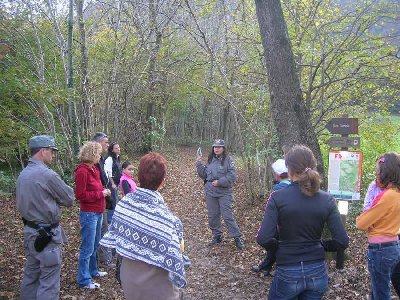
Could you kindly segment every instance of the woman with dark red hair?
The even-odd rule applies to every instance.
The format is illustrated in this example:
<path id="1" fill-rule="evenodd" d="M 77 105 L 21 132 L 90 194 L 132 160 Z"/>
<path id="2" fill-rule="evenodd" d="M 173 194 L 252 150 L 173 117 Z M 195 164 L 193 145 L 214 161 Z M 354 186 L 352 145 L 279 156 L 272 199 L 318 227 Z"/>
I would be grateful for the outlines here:
<path id="1" fill-rule="evenodd" d="M 172 214 L 158 190 L 164 185 L 166 173 L 166 161 L 159 153 L 149 153 L 140 159 L 138 174 L 139 185 L 133 193 L 129 193 L 119 201 L 116 207 L 110 228 L 100 243 L 106 247 L 115 248 L 118 254 L 122 255 L 122 261 L 120 277 L 125 297 L 129 299 L 179 299 L 179 288 L 186 287 L 186 281 L 184 269 L 187 259 L 183 254 L 183 228 L 181 220 Z"/>

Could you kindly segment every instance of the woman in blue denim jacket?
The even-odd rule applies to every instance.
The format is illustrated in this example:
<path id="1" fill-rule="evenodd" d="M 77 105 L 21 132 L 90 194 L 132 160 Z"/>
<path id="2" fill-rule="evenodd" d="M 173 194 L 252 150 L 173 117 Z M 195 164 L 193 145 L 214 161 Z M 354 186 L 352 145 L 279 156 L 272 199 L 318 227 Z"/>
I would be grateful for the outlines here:
<path id="1" fill-rule="evenodd" d="M 321 299 L 328 288 L 328 278 L 325 261 L 325 251 L 334 251 L 347 248 L 349 240 L 336 205 L 335 199 L 329 194 L 320 190 L 320 176 L 316 170 L 316 160 L 311 150 L 307 146 L 296 145 L 287 152 L 285 159 L 289 175 L 293 182 L 287 187 L 271 194 L 260 229 L 257 236 L 257 242 L 269 251 L 276 251 L 276 272 L 269 291 L 269 300 L 286 299 Z M 333 238 L 328 240 L 321 240 L 322 232 L 326 222 Z M 275 238 L 277 225 L 279 229 L 279 241 Z"/>

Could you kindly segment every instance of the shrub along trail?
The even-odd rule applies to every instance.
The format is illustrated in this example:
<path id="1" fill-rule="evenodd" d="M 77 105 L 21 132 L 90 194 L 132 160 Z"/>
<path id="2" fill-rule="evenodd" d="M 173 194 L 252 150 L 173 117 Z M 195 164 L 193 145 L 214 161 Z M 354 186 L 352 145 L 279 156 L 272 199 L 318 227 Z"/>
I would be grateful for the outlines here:
<path id="1" fill-rule="evenodd" d="M 246 192 L 242 173 L 239 169 L 239 177 L 235 185 L 235 215 L 245 240 L 246 248 L 242 251 L 237 250 L 232 240 L 228 238 L 224 228 L 225 238 L 222 244 L 211 248 L 206 245 L 212 236 L 208 228 L 202 180 L 196 174 L 194 165 L 196 148 L 174 148 L 162 153 L 168 160 L 168 174 L 166 184 L 161 192 L 173 212 L 183 220 L 186 246 L 186 251 L 192 262 L 191 268 L 187 271 L 188 285 L 183 294 L 183 299 L 216 299 L 220 300 L 241 299 L 266 299 L 272 277 L 265 278 L 251 272 L 251 266 L 256 264 L 264 257 L 264 252 L 256 243 L 254 238 L 263 215 L 265 199 L 254 205 L 250 204 Z M 22 222 L 15 208 L 15 198 L 0 197 L 3 216 L 0 220 L 0 299 L 18 299 L 20 282 L 22 277 L 24 261 L 22 230 Z M 115 279 L 113 271 L 107 276 L 97 280 L 101 285 L 101 289 L 94 291 L 81 290 L 77 288 L 76 281 L 77 264 L 79 252 L 79 207 L 76 203 L 72 209 L 63 209 L 62 223 L 69 239 L 69 243 L 63 247 L 63 263 L 61 281 L 61 299 L 124 299 L 121 288 Z M 346 261 L 344 272 L 339 272 L 334 269 L 335 262 L 329 262 L 329 274 L 330 278 L 329 289 L 324 299 L 364 299 L 368 293 L 369 280 L 365 257 L 366 241 L 364 234 L 357 231 L 354 226 L 354 217 L 349 217 L 347 226 L 351 241 L 347 254 L 351 257 Z"/>

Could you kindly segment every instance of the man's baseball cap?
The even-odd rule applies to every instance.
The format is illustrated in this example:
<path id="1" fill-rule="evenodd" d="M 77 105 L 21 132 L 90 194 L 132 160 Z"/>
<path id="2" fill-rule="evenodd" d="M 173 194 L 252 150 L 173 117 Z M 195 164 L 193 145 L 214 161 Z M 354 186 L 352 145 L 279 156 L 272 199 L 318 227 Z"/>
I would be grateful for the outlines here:
<path id="1" fill-rule="evenodd" d="M 287 173 L 288 171 L 287 166 L 286 168 L 285 160 L 283 159 L 278 159 L 272 164 L 272 168 L 274 172 L 275 173 L 279 176 L 284 173 Z"/>
<path id="2" fill-rule="evenodd" d="M 41 148 L 50 148 L 56 151 L 58 151 L 58 149 L 55 145 L 55 142 L 53 137 L 52 136 L 44 135 L 40 135 L 38 136 L 33 136 L 29 141 L 29 147 L 30 149 Z"/>
<path id="3" fill-rule="evenodd" d="M 216 139 L 212 145 L 212 147 L 225 147 L 225 145 L 224 140 L 220 139 Z"/>

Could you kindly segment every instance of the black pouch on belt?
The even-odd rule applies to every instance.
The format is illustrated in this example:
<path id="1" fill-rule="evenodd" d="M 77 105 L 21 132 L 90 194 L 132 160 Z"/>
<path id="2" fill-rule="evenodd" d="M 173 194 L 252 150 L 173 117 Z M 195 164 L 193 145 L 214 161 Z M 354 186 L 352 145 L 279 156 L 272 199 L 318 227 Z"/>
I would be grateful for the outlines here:
<path id="1" fill-rule="evenodd" d="M 106 209 L 113 209 L 116 207 L 113 207 L 113 201 L 111 197 L 112 196 L 107 196 L 105 197 L 106 203 Z"/>
<path id="2" fill-rule="evenodd" d="M 53 233 L 49 230 L 51 230 L 51 227 L 48 228 L 40 227 L 39 226 L 38 231 L 39 235 L 36 238 L 34 243 L 34 247 L 37 252 L 40 252 L 49 244 L 53 237 Z"/>

